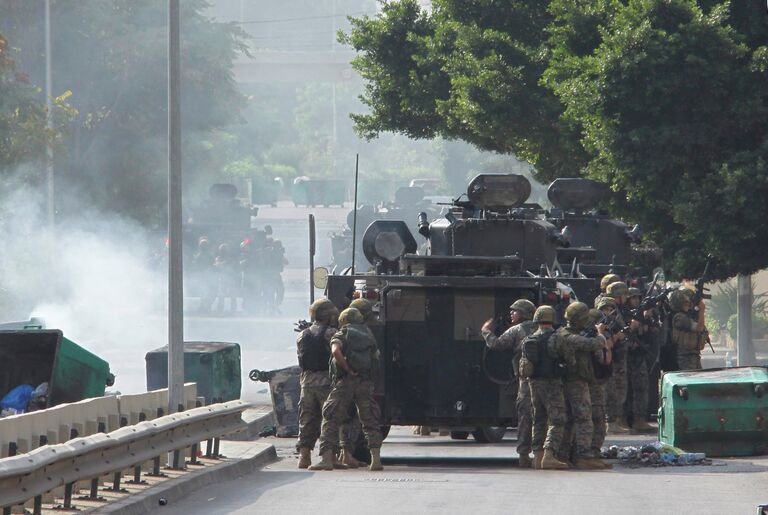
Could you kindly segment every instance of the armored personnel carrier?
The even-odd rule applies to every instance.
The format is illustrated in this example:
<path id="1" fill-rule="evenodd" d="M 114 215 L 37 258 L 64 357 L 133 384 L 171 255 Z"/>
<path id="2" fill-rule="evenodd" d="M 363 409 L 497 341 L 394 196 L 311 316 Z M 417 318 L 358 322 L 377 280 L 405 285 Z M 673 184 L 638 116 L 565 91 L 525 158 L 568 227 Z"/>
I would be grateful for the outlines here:
<path id="1" fill-rule="evenodd" d="M 419 213 L 424 212 L 430 220 L 438 215 L 441 207 L 425 198 L 424 191 L 421 187 L 401 187 L 395 191 L 394 201 L 363 205 L 358 208 L 356 226 L 359 237 L 372 222 L 379 220 L 401 220 L 406 222 L 412 233 L 416 233 Z M 349 212 L 346 220 L 347 226 L 341 231 L 331 235 L 332 257 L 331 269 L 337 273 L 352 265 L 352 228 L 355 223 L 355 209 Z M 355 269 L 361 271 L 366 271 L 370 266 L 363 252 L 362 239 L 358 237 L 356 242 Z"/>
<path id="2" fill-rule="evenodd" d="M 504 331 L 509 304 L 522 297 L 537 305 L 550 304 L 560 313 L 572 299 L 574 290 L 590 288 L 594 280 L 582 277 L 555 278 L 539 273 L 556 260 L 558 248 L 568 244 L 565 232 L 543 218 L 538 207 L 525 205 L 531 190 L 529 181 L 521 175 L 479 175 L 470 182 L 465 199 L 455 201 L 446 214 L 430 223 L 426 214 L 419 215 L 417 228 L 425 253 L 416 254 L 419 245 L 404 220 L 374 220 L 362 236 L 363 253 L 373 268 L 369 274 L 331 275 L 327 277 L 326 294 L 341 309 L 359 295 L 373 301 L 380 317 L 371 328 L 378 341 L 382 357 L 382 381 L 378 389 L 382 405 L 383 425 L 415 425 L 451 428 L 454 437 L 465 437 L 471 432 L 478 441 L 500 441 L 507 427 L 516 425 L 515 401 L 517 384 L 511 369 L 512 356 L 508 352 L 488 351 L 479 330 L 490 317 L 498 320 L 497 331 Z"/>
<path id="3" fill-rule="evenodd" d="M 643 234 L 639 226 L 630 227 L 621 220 L 612 219 L 608 215 L 595 210 L 598 203 L 603 200 L 608 192 L 607 185 L 592 180 L 579 178 L 561 178 L 552 182 L 547 190 L 548 198 L 554 207 L 546 213 L 546 220 L 562 230 L 567 229 L 570 245 L 557 250 L 558 265 L 556 273 L 566 275 L 583 276 L 598 280 L 607 273 L 615 273 L 623 277 L 631 276 L 636 272 L 631 268 L 633 245 L 641 242 Z M 584 295 L 589 299 L 595 296 Z"/>

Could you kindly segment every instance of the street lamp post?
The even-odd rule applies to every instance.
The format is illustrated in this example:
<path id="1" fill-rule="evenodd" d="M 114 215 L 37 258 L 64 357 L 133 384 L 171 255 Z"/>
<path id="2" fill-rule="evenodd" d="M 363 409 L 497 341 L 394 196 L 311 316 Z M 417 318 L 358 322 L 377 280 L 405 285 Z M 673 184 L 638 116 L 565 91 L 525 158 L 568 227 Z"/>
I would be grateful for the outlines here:
<path id="1" fill-rule="evenodd" d="M 181 186 L 182 177 L 181 160 L 180 74 L 180 25 L 179 0 L 168 0 L 168 7 L 168 231 L 169 235 L 168 286 L 168 327 L 169 331 L 168 356 L 169 413 L 175 413 L 183 404 L 184 368 L 183 323 L 182 225 Z"/>

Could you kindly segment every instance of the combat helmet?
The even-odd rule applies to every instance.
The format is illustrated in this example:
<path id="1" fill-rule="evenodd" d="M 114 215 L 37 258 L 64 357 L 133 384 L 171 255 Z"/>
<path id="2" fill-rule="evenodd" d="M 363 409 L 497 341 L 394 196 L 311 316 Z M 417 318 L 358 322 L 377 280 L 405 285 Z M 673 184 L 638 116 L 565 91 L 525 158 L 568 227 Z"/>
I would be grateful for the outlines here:
<path id="1" fill-rule="evenodd" d="M 350 308 L 354 308 L 358 310 L 366 321 L 371 318 L 373 311 L 373 306 L 371 302 L 366 299 L 359 298 L 352 301 L 349 306 Z"/>
<path id="2" fill-rule="evenodd" d="M 339 327 L 349 324 L 362 324 L 364 320 L 363 316 L 358 309 L 351 307 L 342 311 L 339 317 Z"/>
<path id="3" fill-rule="evenodd" d="M 517 299 L 514 303 L 510 305 L 510 310 L 514 310 L 519 312 L 523 317 L 524 319 L 529 320 L 533 317 L 536 309 L 535 305 L 530 301 L 526 299 Z"/>
<path id="4" fill-rule="evenodd" d="M 690 299 L 683 289 L 679 289 L 672 292 L 669 297 L 669 304 L 671 308 L 674 312 L 680 312 L 685 311 L 685 303 L 688 302 L 690 303 Z"/>
<path id="5" fill-rule="evenodd" d="M 544 305 L 537 308 L 535 312 L 533 317 L 533 321 L 537 323 L 554 323 L 556 316 L 555 310 L 550 306 Z"/>
<path id="6" fill-rule="evenodd" d="M 618 281 L 612 283 L 607 286 L 606 291 L 606 295 L 615 299 L 621 296 L 626 297 L 629 292 L 627 285 L 623 282 Z"/>
<path id="7" fill-rule="evenodd" d="M 616 302 L 614 298 L 606 296 L 604 296 L 599 299 L 595 307 L 599 310 L 605 307 L 611 307 L 616 308 Z"/>
<path id="8" fill-rule="evenodd" d="M 636 296 L 642 298 L 643 296 L 643 291 L 638 288 L 634 287 L 630 287 L 629 289 L 628 287 L 628 295 L 626 296 L 631 297 Z"/>
<path id="9" fill-rule="evenodd" d="M 321 298 L 314 301 L 310 306 L 309 313 L 311 320 L 321 322 L 331 322 L 339 313 L 335 305 L 328 298 Z"/>
<path id="10" fill-rule="evenodd" d="M 609 273 L 602 278 L 600 282 L 600 287 L 601 291 L 605 292 L 608 286 L 612 283 L 621 281 L 621 277 L 613 273 Z"/>
<path id="11" fill-rule="evenodd" d="M 589 320 L 589 308 L 584 302 L 574 302 L 569 304 L 565 311 L 565 319 L 571 326 L 577 329 L 580 329 L 586 326 Z"/>

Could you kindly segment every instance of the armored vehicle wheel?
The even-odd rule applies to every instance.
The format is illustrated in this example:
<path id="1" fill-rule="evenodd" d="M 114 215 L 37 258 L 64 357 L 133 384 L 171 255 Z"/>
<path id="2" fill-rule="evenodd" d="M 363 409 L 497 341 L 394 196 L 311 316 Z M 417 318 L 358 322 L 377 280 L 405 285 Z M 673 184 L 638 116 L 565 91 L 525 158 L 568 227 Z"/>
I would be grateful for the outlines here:
<path id="1" fill-rule="evenodd" d="M 502 441 L 506 431 L 506 427 L 490 426 L 486 426 L 482 427 L 478 427 L 472 434 L 475 440 L 480 443 L 498 443 Z"/>
<path id="2" fill-rule="evenodd" d="M 468 439 L 469 433 L 468 431 L 451 431 L 450 435 L 452 440 L 464 440 Z"/>

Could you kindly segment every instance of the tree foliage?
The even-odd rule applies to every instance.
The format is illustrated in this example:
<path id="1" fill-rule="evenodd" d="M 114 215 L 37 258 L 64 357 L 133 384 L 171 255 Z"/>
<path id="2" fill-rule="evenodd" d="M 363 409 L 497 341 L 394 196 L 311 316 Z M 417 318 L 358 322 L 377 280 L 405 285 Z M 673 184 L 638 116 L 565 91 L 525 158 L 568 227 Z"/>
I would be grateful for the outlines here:
<path id="1" fill-rule="evenodd" d="M 441 136 L 466 140 L 481 148 L 516 154 L 534 164 L 537 177 L 547 181 L 559 176 L 581 175 L 608 182 L 614 192 L 609 206 L 613 214 L 641 224 L 664 249 L 667 264 L 679 277 L 700 274 L 706 252 L 716 255 L 715 277 L 752 272 L 768 265 L 768 236 L 764 223 L 768 210 L 763 200 L 768 194 L 768 76 L 768 33 L 763 2 L 756 0 L 550 0 L 510 2 L 434 0 L 432 12 L 420 9 L 414 0 L 388 2 L 378 17 L 358 19 L 344 40 L 360 52 L 354 64 L 368 82 L 363 100 L 371 112 L 353 116 L 360 133 L 369 138 L 390 130 L 416 137 Z"/>
<path id="2" fill-rule="evenodd" d="M 65 123 L 71 113 L 67 108 L 65 101 L 67 94 L 55 100 L 54 107 L 58 108 L 53 112 L 55 123 L 51 129 L 47 127 L 47 112 L 45 104 L 39 100 L 39 89 L 33 85 L 26 74 L 19 70 L 14 59 L 9 56 L 10 44 L 0 32 L 0 172 L 11 170 L 20 165 L 39 161 L 45 157 L 47 146 L 56 144 L 60 135 L 61 124 Z M 38 180 L 41 174 L 35 174 Z"/>
<path id="3" fill-rule="evenodd" d="M 59 209 L 77 211 L 84 198 L 97 205 L 129 214 L 145 222 L 162 220 L 165 208 L 167 62 L 167 4 L 151 0 L 53 0 L 51 4 L 52 72 L 54 92 L 72 91 L 70 102 L 79 113 L 65 141 L 66 151 L 57 155 L 58 203 Z M 194 182 L 196 174 L 206 173 L 200 164 L 207 162 L 205 137 L 211 130 L 236 122 L 244 100 L 235 87 L 232 64 L 237 54 L 245 49 L 244 33 L 235 25 L 219 23 L 203 15 L 208 3 L 202 0 L 190 0 L 181 3 L 182 113 L 185 174 Z M 17 2 L 13 0 L 0 0 L 0 30 L 8 35 L 19 49 L 18 63 L 38 84 L 43 82 L 45 57 L 42 2 Z"/>

